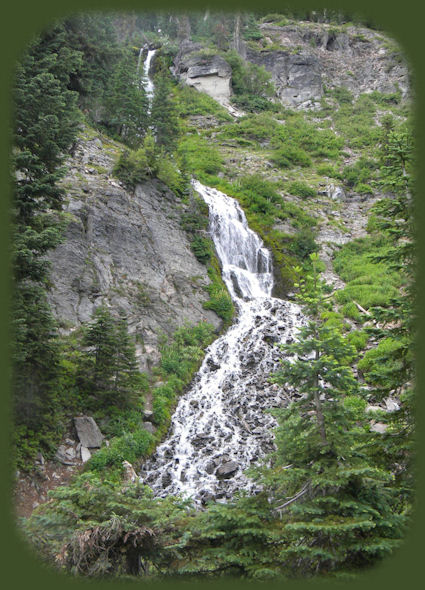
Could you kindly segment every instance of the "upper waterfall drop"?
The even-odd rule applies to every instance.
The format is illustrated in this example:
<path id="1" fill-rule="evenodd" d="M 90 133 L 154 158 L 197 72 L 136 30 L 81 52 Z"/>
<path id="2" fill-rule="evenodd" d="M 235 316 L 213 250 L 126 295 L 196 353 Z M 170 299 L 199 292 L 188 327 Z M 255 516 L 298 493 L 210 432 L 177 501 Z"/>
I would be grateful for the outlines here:
<path id="1" fill-rule="evenodd" d="M 191 183 L 195 189 L 203 198 L 209 207 L 210 215 L 210 231 L 220 260 L 222 264 L 222 275 L 232 297 L 236 302 L 240 299 L 248 300 L 260 297 L 271 297 L 273 283 L 272 264 L 270 252 L 265 248 L 260 238 L 248 226 L 245 214 L 236 200 L 213 188 L 208 187 L 195 180 Z"/>
<path id="2" fill-rule="evenodd" d="M 146 57 L 143 64 L 143 73 L 140 79 L 140 84 L 143 85 L 148 101 L 149 106 L 148 109 L 150 111 L 152 100 L 154 93 L 154 85 L 152 80 L 149 75 L 151 63 L 152 59 L 155 54 L 157 50 L 155 49 L 148 49 Z M 146 45 L 140 48 L 136 73 L 136 76 L 139 77 L 140 69 L 143 53 L 145 51 Z"/>

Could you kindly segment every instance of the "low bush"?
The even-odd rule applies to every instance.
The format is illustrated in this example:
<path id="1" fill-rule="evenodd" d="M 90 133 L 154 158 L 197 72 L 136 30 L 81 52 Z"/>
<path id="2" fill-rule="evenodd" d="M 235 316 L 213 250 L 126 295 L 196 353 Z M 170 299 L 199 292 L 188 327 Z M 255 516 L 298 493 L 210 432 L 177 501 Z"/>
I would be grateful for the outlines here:
<path id="1" fill-rule="evenodd" d="M 342 173 L 334 166 L 331 164 L 325 163 L 317 166 L 316 169 L 317 174 L 331 178 L 342 180 Z"/>
<path id="2" fill-rule="evenodd" d="M 362 359 L 358 363 L 358 368 L 364 375 L 366 381 L 375 387 L 382 388 L 385 392 L 392 387 L 394 372 L 399 371 L 402 367 L 402 355 L 396 353 L 406 345 L 402 340 L 395 340 L 391 338 L 385 338 L 379 342 L 377 346 L 367 351 Z"/>
<path id="3" fill-rule="evenodd" d="M 213 145 L 203 138 L 196 135 L 191 135 L 183 138 L 179 143 L 177 151 L 178 155 L 185 160 L 189 172 L 195 175 L 199 173 L 216 174 L 222 170 L 223 166 L 222 159 L 218 151 Z"/>
<path id="4" fill-rule="evenodd" d="M 293 166 L 310 167 L 312 162 L 311 159 L 307 153 L 303 149 L 290 145 L 286 145 L 274 151 L 270 158 L 270 160 L 280 168 L 289 168 Z"/>
<path id="5" fill-rule="evenodd" d="M 221 122 L 233 121 L 232 116 L 215 100 L 207 94 L 185 84 L 181 84 L 176 88 L 176 92 L 178 104 L 179 115 L 182 117 L 187 117 L 193 115 L 211 115 L 215 117 Z"/>
<path id="6" fill-rule="evenodd" d="M 294 181 L 288 184 L 288 191 L 293 195 L 299 196 L 304 198 L 313 197 L 317 196 L 317 191 L 305 182 L 301 181 Z"/>

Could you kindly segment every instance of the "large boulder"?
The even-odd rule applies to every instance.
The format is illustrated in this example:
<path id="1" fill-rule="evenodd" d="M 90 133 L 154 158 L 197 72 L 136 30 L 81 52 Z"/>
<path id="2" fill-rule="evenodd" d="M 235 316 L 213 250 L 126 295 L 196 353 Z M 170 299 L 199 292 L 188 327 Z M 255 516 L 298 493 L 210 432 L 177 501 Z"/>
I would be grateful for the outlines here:
<path id="1" fill-rule="evenodd" d="M 82 446 L 88 448 L 98 448 L 101 446 L 104 436 L 101 432 L 95 421 L 92 417 L 86 416 L 79 417 L 75 417 L 74 422 L 78 437 L 80 441 Z"/>
<path id="2" fill-rule="evenodd" d="M 227 462 L 222 464 L 217 468 L 216 473 L 216 477 L 226 479 L 231 477 L 235 474 L 239 467 L 238 463 L 234 461 L 229 461 Z"/>

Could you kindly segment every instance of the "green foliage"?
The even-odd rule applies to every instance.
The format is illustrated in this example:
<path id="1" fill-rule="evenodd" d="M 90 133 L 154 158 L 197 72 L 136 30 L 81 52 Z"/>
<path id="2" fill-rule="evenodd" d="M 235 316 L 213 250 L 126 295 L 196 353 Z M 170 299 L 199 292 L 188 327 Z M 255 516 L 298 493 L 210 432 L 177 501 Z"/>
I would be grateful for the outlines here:
<path id="1" fill-rule="evenodd" d="M 368 183 L 375 178 L 375 173 L 377 166 L 377 162 L 362 156 L 353 164 L 345 167 L 342 171 L 342 178 L 349 187 L 355 187 L 356 185 Z"/>
<path id="2" fill-rule="evenodd" d="M 143 386 L 137 366 L 134 344 L 129 337 L 126 318 L 121 315 L 118 319 L 114 319 L 107 307 L 100 307 L 95 311 L 92 322 L 84 329 L 82 344 L 86 349 L 81 359 L 78 379 L 80 388 L 84 392 L 86 408 L 96 411 L 103 410 L 111 406 L 118 406 L 123 409 L 140 405 L 140 390 Z"/>
<path id="3" fill-rule="evenodd" d="M 281 168 L 288 168 L 295 166 L 307 167 L 311 166 L 311 159 L 305 151 L 301 149 L 291 145 L 286 145 L 275 151 L 274 151 L 270 159 L 271 161 Z"/>
<path id="4" fill-rule="evenodd" d="M 154 130 L 156 144 L 163 147 L 166 152 L 171 152 L 176 146 L 179 134 L 178 113 L 178 108 L 176 100 L 172 91 L 171 81 L 168 72 L 164 70 L 160 70 L 154 77 L 155 92 L 153 98 L 150 119 L 150 123 Z"/>
<path id="5" fill-rule="evenodd" d="M 379 305 L 387 306 L 390 302 L 391 298 L 395 296 L 400 285 L 400 277 L 397 272 L 392 272 L 388 265 L 378 262 L 374 262 L 374 257 L 384 255 L 388 250 L 388 244 L 376 238 L 366 237 L 345 244 L 336 254 L 334 260 L 334 267 L 336 271 L 347 284 L 345 288 L 336 292 L 336 301 L 342 304 L 348 304 L 354 300 L 366 309 Z"/>
<path id="6" fill-rule="evenodd" d="M 334 126 L 337 131 L 345 140 L 350 148 L 356 150 L 375 147 L 379 140 L 380 131 L 376 124 L 375 118 L 376 112 L 376 106 L 373 100 L 366 94 L 359 96 L 353 104 L 343 103 L 338 110 L 333 115 Z"/>
<path id="7" fill-rule="evenodd" d="M 154 499 L 149 488 L 139 483 L 124 483 L 104 479 L 98 473 L 84 473 L 76 478 L 70 486 L 62 486 L 51 493 L 51 500 L 34 512 L 24 529 L 28 537 L 47 562 L 75 574 L 91 577 L 117 577 L 149 575 L 149 566 L 160 572 L 170 566 L 176 556 L 175 550 L 166 548 L 176 544 L 181 524 L 187 517 L 187 508 L 182 502 L 171 499 Z"/>
<path id="8" fill-rule="evenodd" d="M 217 118 L 221 122 L 226 122 L 234 120 L 229 113 L 215 100 L 204 92 L 200 92 L 194 88 L 186 85 L 180 85 L 177 89 L 177 94 L 178 108 L 180 117 L 186 117 L 200 115 L 211 115 Z"/>
<path id="9" fill-rule="evenodd" d="M 317 174 L 318 174 L 322 176 L 327 176 L 335 179 L 342 180 L 342 175 L 338 169 L 334 166 L 330 164 L 321 164 L 316 167 Z"/>
<path id="10" fill-rule="evenodd" d="M 280 553 L 284 571 L 291 575 L 309 576 L 348 570 L 355 566 L 372 564 L 387 554 L 400 543 L 404 518 L 394 510 L 395 506 L 389 486 L 393 477 L 372 463 L 363 440 L 362 430 L 358 428 L 359 419 L 364 418 L 364 403 L 359 397 L 358 385 L 352 374 L 353 348 L 342 335 L 339 328 L 322 319 L 324 309 L 323 288 L 315 271 L 318 255 L 311 255 L 313 265 L 311 274 L 301 282 L 299 300 L 303 302 L 311 318 L 307 325 L 301 328 L 295 342 L 282 347 L 288 358 L 281 361 L 281 368 L 274 378 L 277 383 L 293 385 L 302 396 L 285 408 L 275 411 L 279 424 L 276 434 L 277 451 L 273 454 L 271 467 L 262 469 L 260 478 L 274 511 L 280 514 L 284 522 L 284 536 Z"/>
<path id="11" fill-rule="evenodd" d="M 139 146 L 148 126 L 148 102 L 142 85 L 136 71 L 136 64 L 133 55 L 128 51 L 122 58 L 115 68 L 108 85 L 105 101 L 106 109 L 106 125 L 123 141 L 131 147 Z"/>
<path id="12" fill-rule="evenodd" d="M 69 89 L 72 76 L 81 65 L 81 53 L 67 46 L 66 33 L 62 25 L 57 25 L 50 31 L 33 40 L 17 66 L 13 92 L 14 106 L 13 145 L 11 177 L 13 192 L 12 217 L 12 261 L 13 277 L 12 318 L 12 347 L 14 411 L 17 431 L 17 456 L 22 465 L 32 454 L 33 443 L 36 439 L 44 450 L 48 450 L 61 430 L 55 423 L 54 414 L 60 403 L 56 388 L 60 360 L 55 322 L 50 311 L 46 295 L 49 284 L 48 252 L 60 243 L 65 224 L 61 214 L 64 192 L 58 183 L 64 172 L 62 165 L 75 140 L 80 119 L 77 109 L 77 93 Z M 35 437 L 30 441 L 25 440 L 27 435 Z"/>
<path id="13" fill-rule="evenodd" d="M 219 265 L 217 258 L 213 255 L 208 270 L 208 275 L 211 281 L 207 288 L 209 295 L 209 300 L 202 304 L 204 308 L 213 310 L 216 314 L 224 320 L 224 326 L 230 325 L 230 324 L 235 312 L 233 303 L 227 288 L 222 280 Z"/>
<path id="14" fill-rule="evenodd" d="M 113 174 L 130 188 L 134 189 L 136 185 L 151 177 L 155 176 L 158 172 L 159 165 L 157 152 L 153 136 L 148 134 L 144 137 L 143 146 L 136 150 L 129 151 L 125 150 L 121 153 L 119 158 L 113 169 Z"/>
<path id="15" fill-rule="evenodd" d="M 317 195 L 317 191 L 313 188 L 303 181 L 294 181 L 288 184 L 288 190 L 291 194 L 303 197 L 303 198 L 314 197 Z"/>
<path id="16" fill-rule="evenodd" d="M 165 383 L 153 389 L 153 410 L 155 423 L 160 426 L 160 432 L 165 432 L 169 425 L 171 411 L 175 404 L 177 397 L 189 383 L 194 373 L 198 369 L 204 354 L 204 348 L 213 340 L 213 327 L 205 321 L 195 326 L 187 325 L 177 330 L 173 335 L 171 342 L 164 344 L 161 349 L 161 359 L 159 372 Z"/>
<path id="17" fill-rule="evenodd" d="M 222 170 L 222 159 L 217 149 L 208 142 L 205 138 L 195 135 L 185 137 L 179 142 L 178 151 L 179 157 L 184 157 L 187 163 L 187 167 L 190 172 L 194 174 L 216 174 Z"/>
<path id="18" fill-rule="evenodd" d="M 232 87 L 235 97 L 233 101 L 236 105 L 248 111 L 266 110 L 274 105 L 267 99 L 275 94 L 274 87 L 271 81 L 271 75 L 261 66 L 243 60 L 236 51 L 231 50 L 224 55 L 226 60 L 232 68 Z"/>
<path id="19" fill-rule="evenodd" d="M 136 432 L 129 432 L 113 439 L 108 447 L 103 447 L 96 452 L 88 461 L 86 469 L 103 475 L 107 469 L 109 472 L 109 478 L 113 479 L 118 477 L 122 470 L 122 462 L 125 460 L 133 464 L 135 464 L 148 455 L 148 451 L 152 449 L 153 435 L 140 427 Z"/>
<path id="20" fill-rule="evenodd" d="M 347 104 L 352 104 L 353 100 L 353 95 L 351 91 L 350 91 L 345 87 L 337 87 L 333 89 L 331 90 L 333 91 L 328 91 L 328 94 L 334 97 L 340 104 L 349 103 Z"/>

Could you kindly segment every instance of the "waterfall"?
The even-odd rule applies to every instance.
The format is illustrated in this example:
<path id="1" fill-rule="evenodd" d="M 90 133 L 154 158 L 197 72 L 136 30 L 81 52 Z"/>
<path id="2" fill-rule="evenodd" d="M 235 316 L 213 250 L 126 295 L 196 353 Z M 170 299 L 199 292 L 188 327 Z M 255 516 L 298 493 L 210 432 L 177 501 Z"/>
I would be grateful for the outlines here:
<path id="1" fill-rule="evenodd" d="M 153 82 L 149 76 L 151 61 L 156 52 L 155 48 L 154 50 L 148 49 L 146 57 L 143 66 L 143 73 L 140 79 L 140 84 L 144 87 L 145 91 L 148 101 L 148 114 L 150 111 L 153 97 L 154 93 L 154 86 Z M 140 67 L 141 65 L 142 57 L 145 47 L 141 47 L 139 52 L 137 68 L 136 73 L 136 77 L 139 78 Z"/>
<path id="2" fill-rule="evenodd" d="M 157 496 L 181 493 L 192 498 L 198 504 L 209 500 L 226 501 L 239 489 L 256 492 L 255 484 L 244 475 L 243 471 L 274 449 L 272 429 L 277 422 L 265 409 L 281 406 L 287 401 L 284 390 L 268 382 L 269 375 L 278 368 L 280 355 L 278 343 L 290 341 L 303 320 L 299 305 L 272 297 L 273 278 L 271 257 L 261 240 L 248 226 L 245 215 L 236 200 L 217 190 L 193 180 L 193 186 L 209 205 L 210 231 L 222 266 L 223 278 L 238 309 L 238 316 L 228 331 L 209 346 L 202 364 L 189 389 L 179 400 L 167 438 L 157 449 L 153 457 L 146 463 L 141 472 L 141 479 L 152 488 Z"/>

